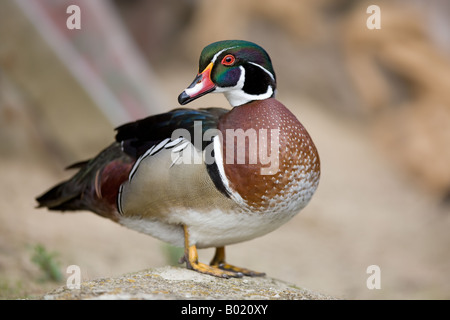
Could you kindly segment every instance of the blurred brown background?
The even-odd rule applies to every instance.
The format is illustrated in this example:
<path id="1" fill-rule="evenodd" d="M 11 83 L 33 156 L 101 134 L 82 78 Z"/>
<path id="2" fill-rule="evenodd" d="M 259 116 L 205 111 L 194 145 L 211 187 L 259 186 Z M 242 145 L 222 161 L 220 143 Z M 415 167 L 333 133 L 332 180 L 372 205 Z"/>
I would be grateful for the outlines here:
<path id="1" fill-rule="evenodd" d="M 177 95 L 191 82 L 197 71 L 198 55 L 203 47 L 213 41 L 236 38 L 250 40 L 263 46 L 271 56 L 278 79 L 278 99 L 295 113 L 311 134 L 319 150 L 323 169 L 319 190 L 308 207 L 282 228 L 262 238 L 228 247 L 229 260 L 233 263 L 266 272 L 269 276 L 292 282 L 302 287 L 349 299 L 450 299 L 450 203 L 450 2 L 443 0 L 354 1 L 350 0 L 267 0 L 263 1 L 153 0 L 50 1 L 5 0 L 0 2 L 0 298 L 34 297 L 64 283 L 38 281 L 42 273 L 32 259 L 34 245 L 41 244 L 50 252 L 56 252 L 62 275 L 69 264 L 80 265 L 83 279 L 112 276 L 167 264 L 167 251 L 160 241 L 124 228 L 90 213 L 62 214 L 35 209 L 35 197 L 72 173 L 63 170 L 68 164 L 91 157 L 113 140 L 114 127 L 128 121 L 177 107 Z M 67 6 L 77 3 L 81 10 L 81 30 L 70 30 L 66 28 Z M 381 30 L 368 30 L 366 8 L 374 3 L 381 8 Z M 374 264 L 381 268 L 381 290 L 368 290 L 366 268 Z M 188 107 L 227 106 L 227 101 L 220 95 L 209 95 L 194 102 Z M 213 252 L 209 249 L 201 251 L 201 259 L 208 262 Z"/>

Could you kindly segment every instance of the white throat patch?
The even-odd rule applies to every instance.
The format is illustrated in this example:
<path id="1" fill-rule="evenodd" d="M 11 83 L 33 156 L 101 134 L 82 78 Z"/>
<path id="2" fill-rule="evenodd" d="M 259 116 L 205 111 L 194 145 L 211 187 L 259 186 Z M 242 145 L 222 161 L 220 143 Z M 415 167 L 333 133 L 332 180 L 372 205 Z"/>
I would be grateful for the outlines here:
<path id="1" fill-rule="evenodd" d="M 213 92 L 223 93 L 229 102 L 232 107 L 235 107 L 249 102 L 255 100 L 263 100 L 271 97 L 274 93 L 272 86 L 269 85 L 266 92 L 262 94 L 256 95 L 249 94 L 244 92 L 243 89 L 245 81 L 245 68 L 242 66 L 240 66 L 241 74 L 239 79 L 237 83 L 234 87 L 217 87 Z M 265 69 L 260 66 L 255 64 L 257 66 L 261 67 L 265 71 L 270 74 L 273 79 L 273 76 Z"/>

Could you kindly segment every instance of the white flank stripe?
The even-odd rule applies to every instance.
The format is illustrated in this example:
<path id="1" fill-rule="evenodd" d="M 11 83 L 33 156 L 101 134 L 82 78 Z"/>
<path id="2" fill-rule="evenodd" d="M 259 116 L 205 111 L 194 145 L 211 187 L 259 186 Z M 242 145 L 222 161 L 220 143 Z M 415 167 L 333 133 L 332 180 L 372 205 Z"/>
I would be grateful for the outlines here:
<path id="1" fill-rule="evenodd" d="M 150 156 L 154 154 L 163 147 L 169 140 L 170 142 L 170 138 L 166 138 L 166 139 L 162 141 L 157 145 L 155 146 L 156 145 L 153 146 L 149 149 L 141 156 L 139 158 L 134 165 L 129 175 L 130 182 L 135 172 L 139 166 L 142 160 L 146 158 L 148 156 Z"/>
<path id="2" fill-rule="evenodd" d="M 220 139 L 218 135 L 213 138 L 214 150 L 214 154 L 215 162 L 217 166 L 223 185 L 224 185 L 228 192 L 234 200 L 240 203 L 245 204 L 245 202 L 239 194 L 230 188 L 232 187 L 229 186 L 229 182 L 225 174 L 224 169 L 223 159 L 222 152 L 222 147 L 220 143 Z"/>
<path id="3" fill-rule="evenodd" d="M 123 188 L 123 183 L 121 186 L 120 184 L 117 200 L 117 205 L 119 214 L 123 215 L 122 206 L 122 198 L 121 200 Z"/>
<path id="4" fill-rule="evenodd" d="M 181 142 L 183 139 L 184 138 L 180 137 L 169 143 L 168 143 L 164 146 L 166 149 L 174 146 Z"/>
<path id="5" fill-rule="evenodd" d="M 176 147 L 171 151 L 173 152 L 179 152 L 185 149 L 190 143 L 189 141 L 185 141 L 184 143 Z"/>
<path id="6" fill-rule="evenodd" d="M 144 158 L 148 156 L 149 153 L 153 150 L 155 146 L 153 146 L 148 150 L 140 157 L 138 159 L 134 165 L 131 171 L 130 170 L 129 179 L 130 181 L 132 177 L 140 164 L 140 163 Z"/>
<path id="7" fill-rule="evenodd" d="M 150 154 L 150 156 L 154 154 L 164 147 L 171 139 L 170 138 L 166 138 L 157 145 L 156 146 L 150 153 L 149 156 Z"/>

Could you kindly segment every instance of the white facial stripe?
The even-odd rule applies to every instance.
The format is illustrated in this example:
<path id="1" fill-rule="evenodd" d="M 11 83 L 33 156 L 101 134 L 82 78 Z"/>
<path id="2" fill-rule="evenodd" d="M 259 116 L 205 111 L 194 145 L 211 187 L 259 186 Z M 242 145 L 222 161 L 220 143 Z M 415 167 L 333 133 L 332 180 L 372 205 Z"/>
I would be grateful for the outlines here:
<path id="1" fill-rule="evenodd" d="M 238 90 L 242 90 L 245 82 L 245 70 L 243 66 L 238 67 L 240 68 L 241 72 L 240 77 L 236 85 L 232 87 L 215 87 L 217 88 L 213 91 L 215 92 L 220 93 L 228 93 L 229 91 Z"/>
<path id="2" fill-rule="evenodd" d="M 232 46 L 234 47 L 229 47 L 221 50 L 215 54 L 211 61 L 212 63 L 216 63 L 215 62 L 219 55 L 225 51 L 229 50 L 230 49 L 236 48 L 238 46 Z"/>
<path id="3" fill-rule="evenodd" d="M 262 66 L 253 62 L 247 62 L 249 63 L 256 66 L 260 68 L 264 71 L 270 76 L 273 81 L 275 81 L 274 75 L 265 68 Z"/>
<path id="4" fill-rule="evenodd" d="M 237 83 L 234 87 L 217 87 L 214 92 L 223 92 L 232 107 L 235 107 L 249 102 L 253 100 L 261 100 L 269 98 L 274 94 L 272 86 L 268 86 L 267 90 L 265 93 L 257 95 L 253 95 L 245 93 L 242 89 L 243 89 L 245 81 L 245 68 L 242 66 L 240 66 L 241 74 L 239 79 Z"/>

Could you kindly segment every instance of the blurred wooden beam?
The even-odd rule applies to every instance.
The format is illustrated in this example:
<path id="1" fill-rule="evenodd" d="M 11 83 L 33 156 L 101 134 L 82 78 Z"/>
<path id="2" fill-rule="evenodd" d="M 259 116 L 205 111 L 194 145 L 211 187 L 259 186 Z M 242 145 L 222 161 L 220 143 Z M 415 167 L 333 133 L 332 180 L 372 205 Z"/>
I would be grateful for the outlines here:
<path id="1" fill-rule="evenodd" d="M 57 2 L 45 0 L 28 1 L 16 0 L 2 0 L 0 4 L 0 69 L 23 92 L 45 130 L 51 134 L 59 145 L 80 157 L 92 156 L 92 151 L 98 151 L 98 146 L 113 141 L 113 127 L 125 122 L 151 114 L 164 111 L 164 97 L 150 69 L 129 38 L 109 1 L 75 1 L 81 7 L 82 19 L 81 30 L 69 30 L 66 26 L 67 15 L 66 10 L 73 1 L 62 0 Z"/>

